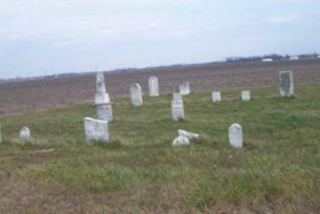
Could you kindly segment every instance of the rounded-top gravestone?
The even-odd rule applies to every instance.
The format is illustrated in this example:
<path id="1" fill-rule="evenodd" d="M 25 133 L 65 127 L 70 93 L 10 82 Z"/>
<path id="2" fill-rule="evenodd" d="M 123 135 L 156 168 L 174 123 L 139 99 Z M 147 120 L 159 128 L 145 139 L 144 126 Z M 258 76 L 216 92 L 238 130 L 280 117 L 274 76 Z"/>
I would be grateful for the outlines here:
<path id="1" fill-rule="evenodd" d="M 31 141 L 31 135 L 30 131 L 28 127 L 22 127 L 19 134 L 21 140 L 24 141 Z"/>
<path id="2" fill-rule="evenodd" d="M 237 148 L 242 148 L 243 146 L 243 134 L 242 127 L 238 124 L 235 123 L 230 126 L 228 132 L 229 130 L 229 142 L 232 147 Z"/>
<path id="3" fill-rule="evenodd" d="M 149 96 L 154 97 L 160 96 L 159 95 L 159 86 L 158 77 L 154 76 L 152 76 L 148 79 L 149 95 Z"/>
<path id="4" fill-rule="evenodd" d="M 141 86 L 137 83 L 135 83 L 131 85 L 130 88 L 131 104 L 134 106 L 141 106 L 143 104 L 142 91 Z"/>

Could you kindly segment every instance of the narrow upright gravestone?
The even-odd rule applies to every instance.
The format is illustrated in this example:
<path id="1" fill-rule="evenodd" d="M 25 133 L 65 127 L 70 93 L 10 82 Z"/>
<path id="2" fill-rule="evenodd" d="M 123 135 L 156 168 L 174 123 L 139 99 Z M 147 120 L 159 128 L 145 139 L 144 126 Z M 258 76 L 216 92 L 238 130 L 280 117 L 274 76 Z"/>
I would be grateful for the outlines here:
<path id="1" fill-rule="evenodd" d="M 21 128 L 19 135 L 21 140 L 25 142 L 27 142 L 31 141 L 31 136 L 30 131 L 28 127 L 25 127 Z"/>
<path id="2" fill-rule="evenodd" d="M 229 143 L 232 147 L 237 148 L 242 148 L 243 146 L 243 136 L 242 127 L 238 124 L 232 124 L 229 128 Z"/>
<path id="3" fill-rule="evenodd" d="M 3 142 L 2 137 L 2 128 L 1 130 L 2 126 L 1 128 L 1 122 L 0 124 L 0 142 L 1 144 Z"/>
<path id="4" fill-rule="evenodd" d="M 96 87 L 95 102 L 97 114 L 98 119 L 102 120 L 113 121 L 112 105 L 110 102 L 109 94 L 107 93 L 106 92 L 105 82 L 104 73 L 102 72 L 97 72 L 96 79 Z"/>
<path id="5" fill-rule="evenodd" d="M 241 97 L 243 101 L 250 101 L 251 97 L 251 95 L 250 91 L 246 90 L 247 91 L 242 91 L 241 93 Z"/>
<path id="6" fill-rule="evenodd" d="M 173 95 L 173 100 L 171 101 L 171 105 L 172 119 L 175 121 L 179 121 L 185 118 L 184 107 L 183 98 L 182 100 L 182 95 L 180 93 L 174 92 Z"/>
<path id="7" fill-rule="evenodd" d="M 87 142 L 94 141 L 101 141 L 108 144 L 109 138 L 108 121 L 102 120 L 97 120 L 89 117 L 85 117 L 87 118 L 84 118 L 84 124 L 85 134 Z"/>
<path id="8" fill-rule="evenodd" d="M 135 83 L 131 85 L 130 88 L 131 104 L 134 106 L 141 106 L 143 104 L 142 91 L 141 86 L 137 83 Z"/>
<path id="9" fill-rule="evenodd" d="M 182 83 L 179 85 L 179 91 L 181 95 L 189 95 L 190 93 L 190 83 L 187 81 Z"/>
<path id="10" fill-rule="evenodd" d="M 289 97 L 287 98 L 294 96 L 294 87 L 293 72 L 291 71 L 279 71 L 279 92 L 281 97 Z"/>
<path id="11" fill-rule="evenodd" d="M 214 92 L 216 91 L 212 92 L 212 102 L 220 102 L 221 100 L 221 92 L 220 91 L 216 92 Z"/>
<path id="12" fill-rule="evenodd" d="M 159 82 L 157 77 L 156 76 L 152 76 L 148 79 L 149 95 L 149 96 L 154 97 L 158 97 L 159 95 Z"/>

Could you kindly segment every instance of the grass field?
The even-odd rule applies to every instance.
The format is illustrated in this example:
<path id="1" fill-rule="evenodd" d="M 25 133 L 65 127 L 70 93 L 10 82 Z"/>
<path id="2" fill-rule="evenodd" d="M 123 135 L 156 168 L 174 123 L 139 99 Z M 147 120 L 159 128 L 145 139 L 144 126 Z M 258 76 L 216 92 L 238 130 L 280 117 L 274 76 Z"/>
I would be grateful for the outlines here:
<path id="1" fill-rule="evenodd" d="M 279 99 L 275 88 L 252 89 L 253 100 L 249 102 L 240 101 L 240 91 L 223 91 L 223 103 L 211 104 L 211 96 L 210 92 L 193 94 L 185 98 L 186 120 L 179 123 L 171 121 L 170 104 L 170 95 L 164 95 L 159 98 L 144 98 L 144 105 L 139 108 L 132 108 L 129 104 L 129 99 L 121 99 L 116 101 L 113 106 L 116 121 L 110 125 L 111 139 L 109 145 L 87 145 L 84 140 L 83 127 L 83 117 L 88 116 L 95 117 L 95 107 L 88 105 L 81 105 L 41 112 L 32 112 L 21 115 L 1 118 L 5 143 L 0 146 L 0 213 L 42 213 L 46 212 L 57 213 L 182 213 L 206 212 L 211 213 L 229 213 L 234 211 L 244 213 L 318 213 L 320 208 L 320 85 L 301 86 L 296 89 L 297 96 L 293 99 Z M 228 145 L 227 128 L 235 121 L 243 126 L 246 147 L 240 150 L 233 149 Z M 189 147 L 171 148 L 171 142 L 176 136 L 179 128 L 198 133 L 202 136 L 200 140 Z M 31 145 L 22 144 L 18 139 L 19 128 L 26 125 L 30 128 L 34 141 Z M 56 149 L 48 154 L 44 149 Z"/>

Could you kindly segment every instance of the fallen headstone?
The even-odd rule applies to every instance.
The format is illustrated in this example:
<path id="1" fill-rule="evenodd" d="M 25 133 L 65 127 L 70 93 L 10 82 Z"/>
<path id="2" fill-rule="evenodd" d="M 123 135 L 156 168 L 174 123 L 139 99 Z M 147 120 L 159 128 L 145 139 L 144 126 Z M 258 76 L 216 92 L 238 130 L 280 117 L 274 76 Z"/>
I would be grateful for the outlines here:
<path id="1" fill-rule="evenodd" d="M 238 124 L 232 124 L 229 128 L 228 133 L 229 131 L 229 143 L 232 147 L 237 148 L 242 148 L 243 146 L 243 134 L 242 127 Z"/>
<path id="2" fill-rule="evenodd" d="M 291 71 L 279 71 L 279 92 L 281 97 L 287 97 L 285 98 L 293 97 L 294 95 L 294 85 L 293 72 Z"/>
<path id="3" fill-rule="evenodd" d="M 185 137 L 189 140 L 191 141 L 199 139 L 200 135 L 196 133 L 190 132 L 180 129 L 178 131 L 178 135 L 184 137 Z"/>
<path id="4" fill-rule="evenodd" d="M 99 120 L 88 117 L 87 117 L 85 118 L 84 119 L 84 126 L 85 134 L 87 142 L 94 141 L 101 141 L 104 143 L 108 143 L 109 139 L 109 136 L 108 121 L 103 120 Z"/>
<path id="5" fill-rule="evenodd" d="M 190 145 L 190 142 L 188 138 L 181 136 L 179 136 L 173 140 L 172 145 L 173 147 L 186 145 Z"/>

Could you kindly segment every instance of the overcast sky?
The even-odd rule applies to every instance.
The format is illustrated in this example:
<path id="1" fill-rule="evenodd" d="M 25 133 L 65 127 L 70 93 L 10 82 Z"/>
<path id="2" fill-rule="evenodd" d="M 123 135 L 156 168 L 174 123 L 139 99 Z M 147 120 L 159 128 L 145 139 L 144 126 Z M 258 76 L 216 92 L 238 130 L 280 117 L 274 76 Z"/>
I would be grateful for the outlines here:
<path id="1" fill-rule="evenodd" d="M 240 1 L 228 0 L 221 1 L 211 0 L 80 0 L 0 0 L 0 78 L 9 78 L 44 75 L 60 73 L 91 71 L 98 69 L 108 70 L 117 68 L 154 66 L 170 64 L 203 62 L 223 59 L 228 56 L 244 56 L 269 53 L 292 54 L 315 52 L 320 52 L 320 0 L 244 0 Z"/>

